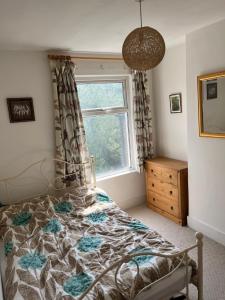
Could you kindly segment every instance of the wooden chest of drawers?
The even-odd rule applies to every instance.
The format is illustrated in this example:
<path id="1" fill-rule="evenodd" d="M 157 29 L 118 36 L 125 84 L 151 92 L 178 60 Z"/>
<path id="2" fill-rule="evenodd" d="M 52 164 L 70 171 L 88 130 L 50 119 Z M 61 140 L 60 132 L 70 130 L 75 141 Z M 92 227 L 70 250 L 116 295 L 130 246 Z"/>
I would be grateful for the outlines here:
<path id="1" fill-rule="evenodd" d="M 186 225 L 187 221 L 188 209 L 188 172 L 187 163 L 183 161 L 180 161 L 163 157 L 159 157 L 154 159 L 146 161 L 145 165 L 146 173 L 147 201 L 148 207 L 157 212 L 171 219 L 177 223 L 182 225 Z"/>

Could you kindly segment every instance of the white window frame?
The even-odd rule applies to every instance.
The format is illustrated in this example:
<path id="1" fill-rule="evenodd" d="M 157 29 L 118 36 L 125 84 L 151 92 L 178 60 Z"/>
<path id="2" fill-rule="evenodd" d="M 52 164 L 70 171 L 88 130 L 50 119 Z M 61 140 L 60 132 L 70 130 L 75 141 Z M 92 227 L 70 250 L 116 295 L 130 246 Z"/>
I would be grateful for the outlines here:
<path id="1" fill-rule="evenodd" d="M 89 116 L 105 115 L 110 114 L 123 113 L 127 113 L 127 124 L 128 142 L 129 154 L 130 166 L 127 170 L 115 171 L 110 174 L 102 175 L 98 175 L 97 178 L 98 180 L 101 179 L 109 178 L 136 171 L 137 170 L 136 155 L 134 131 L 133 120 L 133 101 L 131 101 L 132 97 L 132 82 L 131 75 L 98 75 L 100 76 L 95 75 L 91 76 L 81 75 L 76 77 L 77 84 L 82 83 L 94 83 L 115 82 L 119 82 L 123 84 L 124 102 L 124 107 L 111 107 L 100 109 L 88 109 L 82 110 L 82 114 L 84 117 Z"/>

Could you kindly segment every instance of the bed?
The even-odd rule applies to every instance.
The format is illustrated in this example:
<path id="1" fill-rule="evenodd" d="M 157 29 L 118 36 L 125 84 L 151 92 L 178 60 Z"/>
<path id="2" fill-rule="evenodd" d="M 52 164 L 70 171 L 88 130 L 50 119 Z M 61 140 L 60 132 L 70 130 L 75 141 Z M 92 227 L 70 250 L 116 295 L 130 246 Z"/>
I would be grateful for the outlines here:
<path id="1" fill-rule="evenodd" d="M 39 300 L 49 299 L 64 300 L 109 300 L 113 299 L 158 300 L 167 300 L 185 287 L 187 299 L 189 282 L 195 284 L 198 289 L 198 299 L 203 300 L 202 281 L 202 237 L 200 233 L 196 234 L 196 244 L 182 251 L 178 249 L 155 231 L 138 220 L 132 218 L 118 207 L 114 201 L 104 192 L 93 186 L 89 188 L 85 187 L 67 188 L 53 193 L 49 192 L 45 195 L 39 195 L 32 199 L 0 208 L 0 233 L 3 240 L 0 244 L 0 252 L 1 272 L 3 291 L 6 300 L 26 300 L 30 299 Z M 198 248 L 198 265 L 188 256 L 188 252 L 195 248 Z M 12 179 L 7 178 L 7 184 Z"/>

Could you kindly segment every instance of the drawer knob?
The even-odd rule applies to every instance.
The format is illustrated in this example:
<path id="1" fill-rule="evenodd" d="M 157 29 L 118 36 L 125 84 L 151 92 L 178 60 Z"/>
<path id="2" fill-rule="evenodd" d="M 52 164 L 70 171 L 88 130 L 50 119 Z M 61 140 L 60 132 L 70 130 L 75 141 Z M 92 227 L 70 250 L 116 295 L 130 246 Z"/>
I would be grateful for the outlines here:
<path id="1" fill-rule="evenodd" d="M 172 193 L 174 192 L 170 191 L 170 195 L 174 194 Z"/>
<path id="2" fill-rule="evenodd" d="M 172 179 L 172 175 L 169 175 L 169 178 Z"/>
<path id="3" fill-rule="evenodd" d="M 154 183 L 152 183 L 152 187 L 154 187 Z"/>
<path id="4" fill-rule="evenodd" d="M 155 201 L 155 198 L 153 198 L 153 201 Z"/>
<path id="5" fill-rule="evenodd" d="M 153 173 L 153 169 L 151 169 L 152 174 Z"/>
<path id="6" fill-rule="evenodd" d="M 174 209 L 172 205 L 171 208 L 172 211 Z"/>

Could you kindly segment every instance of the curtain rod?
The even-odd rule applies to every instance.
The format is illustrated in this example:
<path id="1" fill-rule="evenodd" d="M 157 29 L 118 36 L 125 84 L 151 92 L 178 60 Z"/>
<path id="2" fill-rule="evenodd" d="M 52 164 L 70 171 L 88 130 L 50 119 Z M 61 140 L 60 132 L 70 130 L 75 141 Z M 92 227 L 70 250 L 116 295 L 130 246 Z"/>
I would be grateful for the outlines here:
<path id="1" fill-rule="evenodd" d="M 115 60 L 113 61 L 118 60 L 123 60 L 123 58 L 121 57 L 108 57 L 92 56 L 86 56 L 88 57 L 80 56 L 73 56 L 57 55 L 48 55 L 48 58 L 51 59 L 72 59 L 89 60 Z"/>

